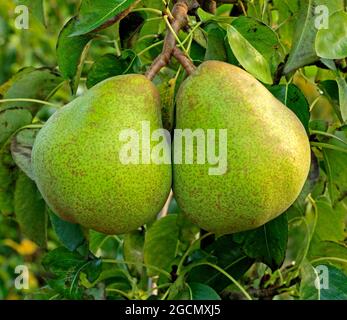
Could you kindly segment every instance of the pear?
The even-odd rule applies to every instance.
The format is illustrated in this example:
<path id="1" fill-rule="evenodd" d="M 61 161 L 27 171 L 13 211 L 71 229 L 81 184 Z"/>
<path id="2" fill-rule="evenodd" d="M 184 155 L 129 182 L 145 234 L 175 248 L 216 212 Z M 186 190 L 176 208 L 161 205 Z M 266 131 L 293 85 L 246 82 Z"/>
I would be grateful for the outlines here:
<path id="1" fill-rule="evenodd" d="M 214 165 L 207 161 L 201 165 L 196 162 L 198 155 L 196 145 L 193 150 L 194 156 L 193 164 L 175 162 L 173 168 L 173 186 L 175 197 L 180 207 L 189 219 L 205 230 L 219 234 L 228 234 L 257 228 L 280 215 L 292 205 L 300 193 L 309 173 L 311 157 L 310 146 L 305 129 L 294 113 L 279 101 L 259 82 L 252 76 L 238 67 L 219 61 L 207 61 L 198 67 L 195 73 L 188 77 L 182 84 L 177 95 L 176 118 L 176 129 L 191 129 L 194 133 L 195 129 L 215 129 L 216 138 L 221 129 L 226 129 L 227 133 L 222 141 L 216 141 L 215 154 L 222 151 L 219 142 L 226 143 L 226 168 L 218 174 L 211 174 L 210 170 Z M 174 155 L 178 144 L 174 139 Z M 183 145 L 183 160 L 186 153 Z"/>
<path id="2" fill-rule="evenodd" d="M 140 135 L 144 121 L 150 124 L 150 132 L 162 128 L 160 101 L 159 94 L 155 86 L 144 76 L 132 74 L 113 77 L 100 83 L 55 113 L 46 123 L 37 136 L 32 153 L 32 165 L 36 183 L 43 197 L 51 209 L 61 218 L 107 234 L 121 234 L 135 230 L 155 217 L 164 205 L 171 188 L 171 164 L 142 163 L 139 156 L 139 163 L 126 163 L 119 157 L 126 144 L 120 138 L 122 132 L 129 129 Z M 147 146 L 153 148 L 152 140 Z M 168 140 L 163 142 L 170 148 Z M 140 157 L 143 151 L 139 150 Z"/>

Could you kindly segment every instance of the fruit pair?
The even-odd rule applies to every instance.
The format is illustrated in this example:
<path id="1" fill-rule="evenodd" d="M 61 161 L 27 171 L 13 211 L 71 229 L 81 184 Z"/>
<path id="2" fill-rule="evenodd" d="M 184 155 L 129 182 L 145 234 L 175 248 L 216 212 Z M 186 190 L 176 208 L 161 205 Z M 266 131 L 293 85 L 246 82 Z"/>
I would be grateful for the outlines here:
<path id="1" fill-rule="evenodd" d="M 33 148 L 32 161 L 38 187 L 49 206 L 62 218 L 105 233 L 114 234 L 130 232 L 153 219 L 163 206 L 170 191 L 173 170 L 173 189 L 176 200 L 187 217 L 204 229 L 220 234 L 231 233 L 256 228 L 283 213 L 297 198 L 307 177 L 310 165 L 310 147 L 305 130 L 296 116 L 253 77 L 239 68 L 222 62 L 209 61 L 202 64 L 182 85 L 177 95 L 176 120 L 176 129 L 227 130 L 227 169 L 220 175 L 209 175 L 210 164 L 185 163 L 179 164 L 123 164 L 118 156 L 122 146 L 118 138 L 122 130 L 128 128 L 134 132 L 141 132 L 141 122 L 149 122 L 151 132 L 162 127 L 159 95 L 154 85 L 142 75 L 127 75 L 111 78 L 100 83 L 53 115 L 40 132 Z M 155 143 L 151 140 L 147 147 L 153 148 Z M 216 154 L 220 151 L 216 142 Z M 198 156 L 194 148 L 194 160 Z"/>

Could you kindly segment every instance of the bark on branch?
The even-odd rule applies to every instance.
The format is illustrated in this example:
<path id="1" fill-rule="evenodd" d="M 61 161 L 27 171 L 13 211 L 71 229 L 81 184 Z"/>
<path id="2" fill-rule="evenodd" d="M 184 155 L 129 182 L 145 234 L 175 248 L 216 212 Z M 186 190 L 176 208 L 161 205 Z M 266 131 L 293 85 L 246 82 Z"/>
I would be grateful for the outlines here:
<path id="1" fill-rule="evenodd" d="M 187 57 L 176 48 L 176 41 L 175 34 L 178 34 L 179 31 L 188 24 L 188 13 L 189 11 L 197 8 L 199 4 L 196 0 L 177 0 L 177 1 L 173 8 L 172 13 L 173 19 L 171 25 L 174 34 L 168 27 L 166 36 L 165 36 L 163 49 L 161 54 L 156 58 L 147 72 L 146 75 L 148 79 L 153 80 L 156 75 L 162 68 L 168 64 L 174 52 L 177 57 L 176 57 L 179 62 L 183 61 L 184 64 L 183 67 L 187 66 L 189 71 L 192 67 L 192 63 L 188 66 Z"/>

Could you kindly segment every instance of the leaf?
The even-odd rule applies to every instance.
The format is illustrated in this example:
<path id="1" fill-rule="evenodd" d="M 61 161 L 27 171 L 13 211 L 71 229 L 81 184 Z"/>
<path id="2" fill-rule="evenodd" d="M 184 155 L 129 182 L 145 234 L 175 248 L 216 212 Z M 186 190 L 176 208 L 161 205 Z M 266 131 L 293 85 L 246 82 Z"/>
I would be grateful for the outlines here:
<path id="1" fill-rule="evenodd" d="M 241 65 L 250 73 L 258 79 L 263 82 L 269 84 L 273 83 L 271 72 L 269 64 L 261 54 L 241 35 L 236 28 L 232 26 L 227 26 L 227 36 L 229 44 L 235 56 Z"/>
<path id="2" fill-rule="evenodd" d="M 347 83 L 343 76 L 339 75 L 337 78 L 337 82 L 339 90 L 339 99 L 341 115 L 344 122 L 345 123 L 347 123 Z"/>
<path id="3" fill-rule="evenodd" d="M 279 63 L 283 61 L 282 53 L 280 52 L 281 46 L 279 39 L 277 35 L 270 27 L 256 19 L 249 17 L 241 16 L 232 21 L 232 25 L 264 58 L 270 66 L 271 74 L 273 75 L 277 69 Z"/>
<path id="4" fill-rule="evenodd" d="M 300 300 L 320 300 L 320 292 L 321 292 L 319 283 L 319 279 L 318 274 L 315 268 L 306 260 L 305 260 L 300 269 L 301 280 L 300 287 Z"/>
<path id="5" fill-rule="evenodd" d="M 136 263 L 134 264 L 129 264 L 128 267 L 132 275 L 137 276 L 141 276 L 143 271 L 144 255 L 144 231 L 136 231 L 127 234 L 124 236 L 123 249 L 124 260 L 128 262 Z"/>
<path id="6" fill-rule="evenodd" d="M 234 234 L 233 238 L 235 242 L 240 244 L 248 257 L 253 258 L 268 265 L 273 271 L 277 270 L 282 264 L 285 258 L 288 238 L 288 222 L 286 213 L 280 216 L 264 225 L 254 230 L 244 232 L 236 234 Z"/>
<path id="7" fill-rule="evenodd" d="M 3 215 L 8 216 L 14 213 L 14 193 L 15 183 L 17 175 L 17 171 L 14 167 L 13 161 L 7 149 L 5 152 L 0 154 L 0 211 Z"/>
<path id="8" fill-rule="evenodd" d="M 309 126 L 310 114 L 309 105 L 304 95 L 296 85 L 292 84 L 287 85 L 280 85 L 274 86 L 269 88 L 269 91 L 279 100 L 294 112 L 300 120 L 304 126 L 307 132 L 309 132 Z"/>
<path id="9" fill-rule="evenodd" d="M 321 289 L 320 300 L 347 300 L 347 275 L 342 271 L 334 266 L 330 265 L 315 265 L 315 267 L 322 267 L 322 274 L 319 275 L 321 279 Z M 327 272 L 325 272 L 325 267 L 326 269 Z"/>
<path id="10" fill-rule="evenodd" d="M 176 280 L 170 287 L 170 294 L 169 292 L 168 300 L 191 300 L 192 296 L 191 294 L 191 290 L 187 283 L 185 281 L 184 277 L 180 276 Z"/>
<path id="11" fill-rule="evenodd" d="M 329 27 L 326 29 L 322 29 L 318 31 L 316 38 L 315 45 L 316 51 L 318 56 L 327 59 L 342 59 L 347 57 L 347 12 L 339 11 L 330 16 L 329 21 Z"/>
<path id="12" fill-rule="evenodd" d="M 311 64 L 319 59 L 316 53 L 315 46 L 315 41 L 318 30 L 316 24 L 320 24 L 321 13 L 316 13 L 316 8 L 321 5 L 323 5 L 327 7 L 330 14 L 339 10 L 343 9 L 343 0 L 306 0 L 304 1 L 300 1 L 300 11 L 295 30 L 292 50 L 291 51 L 287 62 L 284 69 L 284 73 L 287 74 L 303 66 Z"/>
<path id="13" fill-rule="evenodd" d="M 45 203 L 40 194 L 34 182 L 24 174 L 20 173 L 16 183 L 14 199 L 14 204 L 16 219 L 19 224 L 22 231 L 25 235 L 35 242 L 41 247 L 45 247 L 47 239 L 47 218 L 45 210 Z"/>
<path id="14" fill-rule="evenodd" d="M 137 56 L 133 51 L 129 50 L 125 50 L 120 57 L 110 54 L 105 55 L 100 58 L 94 63 L 89 72 L 86 84 L 89 89 L 96 84 L 108 78 L 119 75 L 123 74 L 134 73 L 138 73 L 140 67 L 140 63 Z"/>
<path id="15" fill-rule="evenodd" d="M 4 94 L 4 99 L 15 99 L 20 98 L 31 99 L 35 99 L 47 101 L 57 89 L 63 80 L 62 77 L 55 72 L 47 68 L 39 68 L 37 69 L 29 67 L 21 70 L 11 79 L 10 85 Z M 2 109 L 17 108 L 24 108 L 28 109 L 34 113 L 43 105 L 31 102 L 9 102 L 2 105 Z"/>
<path id="16" fill-rule="evenodd" d="M 211 287 L 218 292 L 220 292 L 226 288 L 229 284 L 224 275 L 221 274 L 216 270 L 208 266 L 200 265 L 195 267 L 194 265 L 206 261 L 210 261 L 216 264 L 236 279 L 239 279 L 250 267 L 254 263 L 254 259 L 248 257 L 243 251 L 240 245 L 234 242 L 232 235 L 224 236 L 219 238 L 206 248 L 204 249 L 203 254 L 198 254 L 197 257 L 191 256 L 192 263 L 185 267 L 189 270 L 188 277 L 188 282 L 197 282 L 205 284 Z"/>
<path id="17" fill-rule="evenodd" d="M 342 243 L 338 243 L 330 241 L 322 241 L 315 237 L 314 237 L 311 243 L 310 249 L 309 250 L 308 257 L 310 261 L 322 261 L 326 262 L 333 261 L 335 265 L 347 272 L 347 266 L 346 262 L 347 252 L 347 246 Z"/>
<path id="18" fill-rule="evenodd" d="M 34 174 L 32 170 L 31 161 L 31 155 L 32 149 L 36 136 L 40 129 L 31 129 L 27 128 L 29 129 L 24 129 L 19 131 L 12 139 L 11 146 L 11 152 L 13 159 L 17 165 L 30 179 L 35 180 Z"/>
<path id="19" fill-rule="evenodd" d="M 136 0 L 99 0 L 96 2 L 92 0 L 83 0 L 79 11 L 78 20 L 74 28 L 73 36 L 78 36 L 83 35 L 92 31 L 99 27 L 107 21 L 116 16 L 131 6 Z"/>
<path id="20" fill-rule="evenodd" d="M 345 238 L 345 228 L 346 210 L 343 205 L 337 204 L 333 209 L 327 198 L 320 198 L 316 203 L 318 210 L 318 216 L 316 228 L 315 233 L 319 238 L 320 240 L 335 241 L 340 241 L 342 242 Z"/>
<path id="21" fill-rule="evenodd" d="M 17 0 L 16 2 L 26 6 L 29 8 L 29 12 L 41 23 L 45 26 L 46 26 L 45 18 L 44 13 L 43 0 Z"/>
<path id="22" fill-rule="evenodd" d="M 289 73 L 294 70 L 308 64 L 315 62 L 318 58 L 316 55 L 314 48 L 314 41 L 317 31 L 314 24 L 314 0 L 300 1 L 300 6 L 299 19 L 298 19 L 294 35 L 293 46 L 289 56 L 289 58 L 284 69 L 284 73 Z"/>
<path id="23" fill-rule="evenodd" d="M 81 255 L 76 252 L 72 252 L 67 249 L 63 247 L 58 247 L 45 255 L 42 261 L 42 264 L 46 270 L 50 272 L 59 277 L 63 277 L 65 279 L 70 278 L 72 273 L 76 272 L 82 266 L 87 262 Z"/>
<path id="24" fill-rule="evenodd" d="M 221 300 L 220 296 L 218 295 L 214 289 L 204 284 L 193 282 L 188 284 L 190 288 L 192 296 L 192 300 Z"/>
<path id="25" fill-rule="evenodd" d="M 326 81 L 321 81 L 319 84 L 319 88 L 323 91 L 324 95 L 332 105 L 336 114 L 341 122 L 342 124 L 344 121 L 342 118 L 340 106 L 339 87 L 337 83 L 337 80 L 324 80 Z M 327 60 L 331 61 L 335 68 L 336 70 L 335 62 L 331 60 Z M 341 90 L 344 86 L 344 85 L 342 82 L 342 86 Z"/>
<path id="26" fill-rule="evenodd" d="M 32 119 L 31 113 L 27 110 L 18 108 L 12 109 L 4 110 L 0 111 L 0 150 L 4 145 L 15 132 L 22 127 L 31 123 Z"/>
<path id="27" fill-rule="evenodd" d="M 67 22 L 61 31 L 58 38 L 56 51 L 57 55 L 57 60 L 60 71 L 65 78 L 70 80 L 72 91 L 74 93 L 76 92 L 79 82 L 81 74 L 84 61 L 90 46 L 90 43 L 93 37 L 90 35 L 84 35 L 73 37 L 71 37 L 72 30 L 73 30 L 76 23 L 76 18 L 74 17 Z"/>
<path id="28" fill-rule="evenodd" d="M 338 202 L 344 199 L 347 195 L 347 154 L 342 153 L 338 151 L 328 149 L 324 149 L 323 152 L 325 168 L 327 175 L 329 183 L 329 193 L 333 206 Z M 336 131 L 334 134 L 338 137 L 347 142 L 347 132 L 340 131 Z M 329 144 L 336 146 L 344 147 L 343 143 L 335 139 L 329 139 Z"/>
<path id="29" fill-rule="evenodd" d="M 171 214 L 167 216 L 154 222 L 147 232 L 145 237 L 144 252 L 144 259 L 145 263 L 149 265 L 153 265 L 166 271 L 171 272 L 171 264 L 175 258 L 179 232 L 177 225 L 177 215 Z M 157 275 L 158 271 L 148 268 L 148 275 L 151 276 Z"/>
<path id="30" fill-rule="evenodd" d="M 100 259 L 97 259 L 90 261 L 83 270 L 83 273 L 86 274 L 87 278 L 88 281 L 92 283 L 96 281 L 99 277 L 101 275 L 102 269 L 102 260 Z"/>
<path id="31" fill-rule="evenodd" d="M 71 223 L 60 219 L 57 215 L 47 208 L 48 214 L 49 212 L 50 219 L 53 229 L 61 243 L 68 249 L 71 251 L 75 251 L 79 247 L 85 242 L 85 238 L 82 229 L 80 225 Z"/>
<path id="32" fill-rule="evenodd" d="M 214 27 L 209 29 L 207 35 L 207 48 L 204 59 L 205 61 L 210 60 L 226 61 L 227 60 L 227 56 L 226 51 L 224 44 L 224 39 L 226 35 L 224 30 L 219 27 L 217 26 L 219 25 L 214 25 Z"/>

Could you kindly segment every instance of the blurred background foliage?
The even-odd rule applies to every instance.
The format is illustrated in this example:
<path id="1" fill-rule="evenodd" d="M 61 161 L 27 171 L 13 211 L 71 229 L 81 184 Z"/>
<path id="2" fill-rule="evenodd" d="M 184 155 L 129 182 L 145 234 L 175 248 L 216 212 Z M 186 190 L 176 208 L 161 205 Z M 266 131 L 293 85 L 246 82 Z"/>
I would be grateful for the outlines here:
<path id="1" fill-rule="evenodd" d="M 346 59 L 327 59 L 316 55 L 315 44 L 317 31 L 312 28 L 311 1 L 287 0 L 251 0 L 219 5 L 215 15 L 199 9 L 190 19 L 188 28 L 177 35 L 196 65 L 206 60 L 221 60 L 243 67 L 265 83 L 273 94 L 296 113 L 307 129 L 312 145 L 313 163 L 310 176 L 300 197 L 285 215 L 267 224 L 268 235 L 261 229 L 217 239 L 208 236 L 199 247 L 194 241 L 199 230 L 185 219 L 174 200 L 170 204 L 169 215 L 132 234 L 121 236 L 107 236 L 63 222 L 47 209 L 30 178 L 30 167 L 12 145 L 30 149 L 40 125 L 57 109 L 100 81 L 114 75 L 133 72 L 144 72 L 161 51 L 166 28 L 162 13 L 165 9 L 164 1 L 145 0 L 124 20 L 96 34 L 84 34 L 70 38 L 72 30 L 76 31 L 73 18 L 79 12 L 80 0 L 44 0 L 44 12 L 33 5 L 41 1 L 2 0 L 0 6 L 0 98 L 50 100 L 45 106 L 27 101 L 8 102 L 0 106 L 2 113 L 18 106 L 22 107 L 14 117 L 13 132 L 1 131 L 0 175 L 0 299 L 125 299 L 140 299 L 155 298 L 152 291 L 158 291 L 161 296 L 172 298 L 210 298 L 237 299 L 244 298 L 244 294 L 212 265 L 222 268 L 240 282 L 255 299 L 347 299 L 347 252 L 346 233 L 347 211 L 347 146 L 346 112 L 347 108 Z M 161 93 L 164 125 L 170 130 L 174 126 L 173 111 L 175 93 L 186 74 L 174 59 L 154 80 Z M 312 284 L 317 275 L 313 267 L 320 264 L 327 264 L 331 277 L 331 291 L 317 292 Z M 18 290 L 14 289 L 15 268 L 24 264 L 30 268 L 30 290 Z M 17 29 L 14 23 L 19 14 L 14 11 L 19 3 L 29 5 L 31 11 L 28 31 Z M 343 0 L 316 0 L 314 5 L 323 4 L 329 6 L 332 14 L 347 7 Z M 318 52 L 322 55 L 337 54 L 332 46 L 323 42 Z M 188 256 L 187 263 L 181 265 L 184 277 L 175 278 L 177 266 Z M 162 269 L 162 277 L 153 268 L 153 264 Z M 270 250 L 263 244 L 271 240 Z M 156 278 L 158 289 L 150 282 Z M 96 8 L 103 1 L 95 1 Z M 342 26 L 336 24 L 334 31 Z M 40 224 L 35 222 L 41 217 Z"/>

